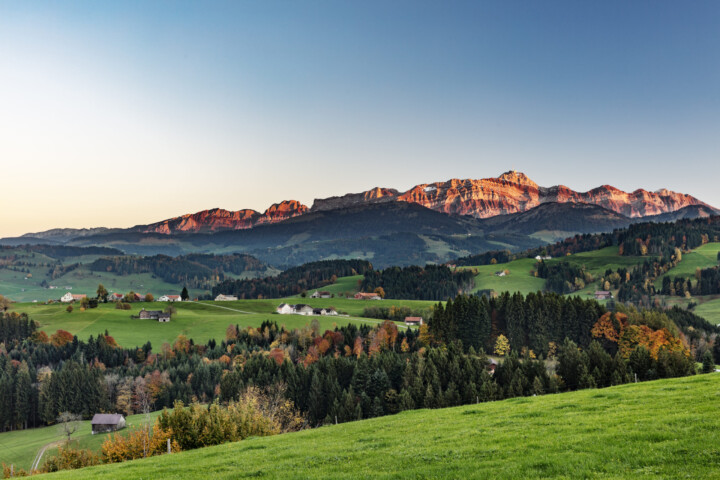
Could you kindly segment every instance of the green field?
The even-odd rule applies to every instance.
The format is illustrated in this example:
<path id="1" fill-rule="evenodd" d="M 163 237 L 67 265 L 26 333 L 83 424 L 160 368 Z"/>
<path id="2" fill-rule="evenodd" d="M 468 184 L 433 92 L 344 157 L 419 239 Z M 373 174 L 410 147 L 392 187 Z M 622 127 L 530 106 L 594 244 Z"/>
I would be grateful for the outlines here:
<path id="1" fill-rule="evenodd" d="M 694 277 L 697 269 L 711 268 L 718 265 L 717 255 L 720 250 L 720 243 L 707 243 L 689 253 L 684 253 L 679 264 L 657 279 L 655 283 L 655 288 L 661 288 L 663 279 L 666 275 L 673 279 L 676 277 Z"/>
<path id="2" fill-rule="evenodd" d="M 0 433 L 0 461 L 8 465 L 12 464 L 17 468 L 29 470 L 36 455 L 43 446 L 56 442 L 64 443 L 64 439 L 59 430 L 58 425 L 39 428 Z M 75 448 L 89 449 L 99 453 L 102 445 L 108 435 L 92 435 L 90 420 L 80 422 L 80 427 L 72 436 L 72 443 Z M 140 425 L 145 421 L 145 416 L 141 414 L 126 417 L 127 429 L 120 431 L 125 432 Z M 40 465 L 48 458 L 55 454 L 57 449 L 53 446 L 48 448 L 42 458 Z M 150 414 L 151 423 L 161 412 L 157 411 Z"/>
<path id="3" fill-rule="evenodd" d="M 499 293 L 504 291 L 515 292 L 519 291 L 525 294 L 543 289 L 545 284 L 545 280 L 530 275 L 530 270 L 534 268 L 536 261 L 533 259 L 524 258 L 501 264 L 470 267 L 477 270 L 478 274 L 474 277 L 475 285 L 473 291 L 486 290 L 494 290 Z M 503 277 L 497 277 L 494 273 L 502 270 L 509 270 L 509 274 Z"/>
<path id="4" fill-rule="evenodd" d="M 717 414 L 720 386 L 720 373 L 687 378 L 663 380 L 562 394 L 520 398 L 448 409 L 408 411 L 397 415 L 271 437 L 259 438 L 192 451 L 124 463 L 56 473 L 48 478 L 69 479 L 165 478 L 180 479 L 208 478 L 223 479 L 253 477 L 276 478 L 456 478 L 503 479 L 548 478 L 612 478 L 621 479 L 652 478 L 720 478 L 720 418 Z"/>
<path id="5" fill-rule="evenodd" d="M 478 274 L 475 278 L 475 286 L 474 291 L 485 290 L 494 290 L 499 293 L 505 291 L 514 292 L 518 291 L 524 294 L 544 289 L 545 283 L 544 279 L 532 276 L 530 272 L 536 268 L 537 260 L 528 258 L 524 258 L 502 264 L 465 267 L 478 270 Z M 604 274 L 607 269 L 631 268 L 644 261 L 644 257 L 619 256 L 617 247 L 607 247 L 596 251 L 584 252 L 559 258 L 548 260 L 548 264 L 564 261 L 580 266 L 584 266 L 594 277 Z M 573 295 L 587 295 L 599 289 L 595 281 Z M 509 270 L 510 274 L 503 277 L 497 277 L 494 273 L 502 270 Z"/>
<path id="6" fill-rule="evenodd" d="M 335 298 L 331 299 L 314 299 L 297 297 L 283 300 L 241 300 L 233 302 L 177 302 L 173 304 L 177 311 L 170 322 L 165 323 L 149 320 L 131 319 L 131 315 L 137 316 L 141 309 L 164 309 L 165 303 L 132 303 L 132 310 L 116 310 L 114 304 L 101 304 L 96 308 L 81 312 L 77 304 L 72 313 L 66 313 L 66 304 L 13 304 L 12 310 L 27 313 L 49 335 L 60 329 L 66 330 L 82 339 L 102 333 L 107 330 L 123 348 L 138 346 L 150 341 L 156 350 L 165 342 L 172 343 L 180 333 L 202 344 L 213 338 L 217 340 L 223 339 L 228 325 L 237 323 L 240 327 L 259 326 L 264 320 L 273 320 L 289 329 L 302 328 L 316 318 L 322 329 L 333 329 L 336 325 L 357 324 L 378 324 L 380 320 L 360 318 L 364 307 L 370 305 L 396 305 L 429 306 L 434 302 L 388 300 L 377 302 Z M 284 301 L 290 303 L 306 303 L 316 308 L 334 306 L 339 312 L 346 312 L 350 316 L 321 316 L 279 315 L 275 313 L 276 306 Z"/>
<path id="7" fill-rule="evenodd" d="M 710 323 L 714 325 L 720 325 L 720 298 L 716 298 L 716 299 L 704 302 L 699 304 L 693 311 L 696 314 L 706 319 Z"/>

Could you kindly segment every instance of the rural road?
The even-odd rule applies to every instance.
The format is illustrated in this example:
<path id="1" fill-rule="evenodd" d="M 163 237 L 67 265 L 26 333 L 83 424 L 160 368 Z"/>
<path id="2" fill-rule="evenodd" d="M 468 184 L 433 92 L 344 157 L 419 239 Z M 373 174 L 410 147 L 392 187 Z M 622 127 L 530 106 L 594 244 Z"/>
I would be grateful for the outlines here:
<path id="1" fill-rule="evenodd" d="M 42 447 L 38 452 L 33 462 L 31 467 L 31 471 L 37 470 L 44 454 L 48 448 L 55 447 L 62 442 L 56 441 L 47 444 Z"/>

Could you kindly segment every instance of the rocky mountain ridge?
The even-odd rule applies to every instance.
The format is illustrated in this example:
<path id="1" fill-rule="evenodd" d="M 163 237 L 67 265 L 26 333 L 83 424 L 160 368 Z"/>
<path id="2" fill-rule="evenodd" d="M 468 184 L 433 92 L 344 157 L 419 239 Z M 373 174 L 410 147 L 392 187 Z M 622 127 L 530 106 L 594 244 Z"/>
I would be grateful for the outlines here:
<path id="1" fill-rule="evenodd" d="M 249 209 L 234 211 L 217 208 L 184 215 L 147 225 L 141 225 L 131 228 L 132 232 L 169 234 L 182 233 L 211 233 L 220 231 L 249 229 L 260 225 L 277 223 L 312 212 L 320 212 L 393 202 L 403 202 L 417 204 L 438 212 L 456 215 L 467 215 L 482 219 L 525 212 L 545 203 L 571 203 L 595 205 L 629 218 L 639 218 L 673 213 L 689 206 L 703 207 L 703 211 L 718 212 L 713 208 L 693 196 L 664 189 L 653 192 L 640 189 L 627 193 L 610 185 L 604 185 L 585 192 L 579 192 L 562 185 L 543 188 L 523 173 L 512 170 L 494 178 L 474 179 L 458 179 L 417 185 L 402 193 L 395 189 L 378 187 L 362 192 L 314 200 L 311 208 L 295 200 L 287 200 L 273 205 L 262 213 Z"/>

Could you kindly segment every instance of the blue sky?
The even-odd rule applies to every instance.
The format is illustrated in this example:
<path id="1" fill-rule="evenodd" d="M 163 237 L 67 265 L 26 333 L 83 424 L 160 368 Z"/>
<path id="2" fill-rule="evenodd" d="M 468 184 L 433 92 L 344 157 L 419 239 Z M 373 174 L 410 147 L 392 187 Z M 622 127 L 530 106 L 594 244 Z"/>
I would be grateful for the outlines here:
<path id="1" fill-rule="evenodd" d="M 516 168 L 544 186 L 563 184 L 582 191 L 607 183 L 625 190 L 667 188 L 691 194 L 720 208 L 720 162 L 720 4 L 716 2 L 436 2 L 409 1 L 57 2 L 0 2 L 0 162 L 6 179 L 0 192 L 0 237 L 55 227 L 129 226 L 214 207 L 263 209 L 286 198 L 311 204 L 313 199 L 381 186 L 405 189 L 416 184 L 458 178 L 485 178 Z"/>

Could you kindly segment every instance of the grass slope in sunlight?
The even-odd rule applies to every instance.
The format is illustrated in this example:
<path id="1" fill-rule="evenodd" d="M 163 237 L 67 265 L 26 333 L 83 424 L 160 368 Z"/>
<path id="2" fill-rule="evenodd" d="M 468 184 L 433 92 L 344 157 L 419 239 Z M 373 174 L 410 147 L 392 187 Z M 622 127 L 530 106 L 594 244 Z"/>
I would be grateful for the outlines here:
<path id="1" fill-rule="evenodd" d="M 447 409 L 409 411 L 397 415 L 272 437 L 250 439 L 236 443 L 119 464 L 57 473 L 47 478 L 72 479 L 163 478 L 167 479 L 306 478 L 354 479 L 361 478 L 485 478 L 503 479 L 536 478 L 612 478 L 625 479 L 648 478 L 720 478 L 720 373 L 687 378 L 663 380 L 562 394 L 522 398 Z"/>

